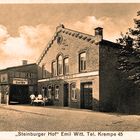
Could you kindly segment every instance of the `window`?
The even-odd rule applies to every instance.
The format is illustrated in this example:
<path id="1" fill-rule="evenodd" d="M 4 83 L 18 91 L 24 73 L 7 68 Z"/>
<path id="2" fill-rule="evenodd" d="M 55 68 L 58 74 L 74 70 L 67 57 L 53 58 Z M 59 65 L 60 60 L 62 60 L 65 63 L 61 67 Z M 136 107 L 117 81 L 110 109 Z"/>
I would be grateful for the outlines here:
<path id="1" fill-rule="evenodd" d="M 70 85 L 71 97 L 72 100 L 77 100 L 76 85 L 77 84 L 73 83 Z"/>
<path id="2" fill-rule="evenodd" d="M 50 85 L 48 88 L 48 96 L 46 96 L 50 99 L 51 99 L 52 87 Z"/>
<path id="3" fill-rule="evenodd" d="M 79 71 L 81 72 L 86 70 L 86 53 L 84 52 L 82 53 L 80 53 L 79 58 Z"/>
<path id="4" fill-rule="evenodd" d="M 44 78 L 44 63 L 42 66 L 42 78 Z M 28 77 L 28 76 L 27 75 L 27 77 Z"/>
<path id="5" fill-rule="evenodd" d="M 62 44 L 63 38 L 62 36 L 58 36 L 57 38 L 57 42 L 60 46 L 61 42 Z"/>
<path id="6" fill-rule="evenodd" d="M 33 92 L 34 88 L 33 86 L 29 86 L 29 92 Z"/>
<path id="7" fill-rule="evenodd" d="M 34 73 L 32 73 L 32 78 L 36 78 L 38 76 Z"/>
<path id="8" fill-rule="evenodd" d="M 63 59 L 61 55 L 59 55 L 58 58 L 58 75 L 62 75 L 63 73 Z"/>
<path id="9" fill-rule="evenodd" d="M 46 67 L 43 63 L 42 68 L 42 78 L 46 78 L 47 74 Z"/>
<path id="10" fill-rule="evenodd" d="M 22 72 L 21 71 L 20 77 L 25 78 L 26 77 L 26 73 Z"/>
<path id="11" fill-rule="evenodd" d="M 66 58 L 64 60 L 64 74 L 68 74 L 69 72 L 69 60 L 70 59 Z"/>
<path id="12" fill-rule="evenodd" d="M 56 62 L 52 62 L 52 75 L 55 76 L 57 75 Z"/>
<path id="13" fill-rule="evenodd" d="M 55 86 L 55 99 L 59 99 L 59 86 Z"/>
<path id="14" fill-rule="evenodd" d="M 18 78 L 20 77 L 20 72 L 15 72 L 15 77 L 19 77 Z"/>
<path id="15" fill-rule="evenodd" d="M 14 77 L 15 76 L 14 71 L 10 71 L 9 75 L 10 73 L 10 77 Z"/>

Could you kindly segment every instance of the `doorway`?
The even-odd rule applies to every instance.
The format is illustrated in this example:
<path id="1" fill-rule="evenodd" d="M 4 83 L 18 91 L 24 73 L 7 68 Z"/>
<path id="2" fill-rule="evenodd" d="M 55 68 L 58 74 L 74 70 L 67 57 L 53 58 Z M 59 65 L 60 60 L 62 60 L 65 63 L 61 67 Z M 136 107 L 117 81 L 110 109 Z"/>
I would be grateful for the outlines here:
<path id="1" fill-rule="evenodd" d="M 29 102 L 29 98 L 28 91 L 29 90 L 27 85 L 11 85 L 10 88 L 9 102 L 11 103 L 15 103 L 13 102 L 21 104 L 24 103 L 28 103 Z"/>
<path id="2" fill-rule="evenodd" d="M 92 94 L 92 82 L 84 82 L 86 83 L 81 83 L 81 108 L 86 109 L 92 109 L 92 103 L 93 99 Z"/>
<path id="3" fill-rule="evenodd" d="M 69 85 L 70 84 L 66 83 L 64 85 L 64 106 L 68 106 L 68 102 L 69 96 L 68 97 L 69 89 Z"/>

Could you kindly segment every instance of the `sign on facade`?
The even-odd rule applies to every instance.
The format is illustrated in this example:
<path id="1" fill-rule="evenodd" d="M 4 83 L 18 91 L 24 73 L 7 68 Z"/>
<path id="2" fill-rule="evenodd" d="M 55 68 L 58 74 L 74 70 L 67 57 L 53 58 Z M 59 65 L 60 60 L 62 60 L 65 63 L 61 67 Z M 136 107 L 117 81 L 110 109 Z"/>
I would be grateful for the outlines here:
<path id="1" fill-rule="evenodd" d="M 13 84 L 22 85 L 27 85 L 28 84 L 28 80 L 27 79 L 19 78 L 13 78 Z"/>

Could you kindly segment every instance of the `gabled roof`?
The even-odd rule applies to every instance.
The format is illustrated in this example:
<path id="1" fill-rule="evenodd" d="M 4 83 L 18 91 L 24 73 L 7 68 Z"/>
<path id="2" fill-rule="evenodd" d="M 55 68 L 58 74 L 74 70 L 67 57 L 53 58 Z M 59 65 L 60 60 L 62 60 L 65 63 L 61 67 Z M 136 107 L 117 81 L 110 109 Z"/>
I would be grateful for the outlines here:
<path id="1" fill-rule="evenodd" d="M 107 45 L 111 45 L 111 44 L 115 47 L 119 47 L 120 45 L 116 43 L 110 41 L 104 40 L 103 39 L 100 35 L 100 37 L 98 37 L 84 33 L 77 31 L 71 29 L 65 28 L 63 24 L 60 24 L 57 28 L 56 26 L 56 31 L 49 43 L 48 43 L 43 51 L 40 56 L 36 63 L 39 65 L 42 60 L 47 53 L 49 49 L 57 37 L 60 32 L 61 32 L 70 36 L 86 41 L 92 44 L 95 43 L 95 44 L 98 43 L 102 43 Z M 98 27 L 94 29 L 97 30 L 99 29 L 100 30 L 104 28 Z"/>
<path id="2" fill-rule="evenodd" d="M 82 40 L 88 41 L 90 43 L 95 43 L 95 36 L 87 34 L 77 31 L 72 30 L 67 28 L 66 29 L 62 23 L 61 26 L 60 24 L 57 28 L 56 26 L 56 31 L 49 43 L 48 43 L 42 53 L 37 61 L 38 66 L 39 65 L 43 58 L 47 53 L 49 49 L 55 40 L 58 35 L 58 33 L 60 33 L 61 32 L 73 37 L 78 38 Z"/>

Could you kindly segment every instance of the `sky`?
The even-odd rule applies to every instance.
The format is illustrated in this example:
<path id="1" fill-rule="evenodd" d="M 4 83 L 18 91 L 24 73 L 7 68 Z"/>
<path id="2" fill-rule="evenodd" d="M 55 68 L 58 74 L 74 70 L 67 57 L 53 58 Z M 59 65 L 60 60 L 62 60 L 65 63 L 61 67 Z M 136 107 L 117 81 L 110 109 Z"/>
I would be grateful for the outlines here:
<path id="1" fill-rule="evenodd" d="M 51 39 L 56 30 L 56 28 L 59 24 L 63 24 L 67 28 L 94 35 L 94 28 L 99 27 L 97 26 L 103 27 L 103 33 L 104 39 L 115 42 L 118 37 L 119 39 L 121 32 L 124 33 L 131 27 L 134 27 L 133 19 L 137 17 L 137 13 L 140 9 L 140 3 L 135 4 L 131 3 L 131 4 L 122 4 L 117 3 L 111 4 L 107 3 L 103 4 L 86 4 L 59 4 L 55 3 L 53 4 L 0 4 L 0 69 L 2 69 L 13 66 L 21 65 L 23 60 L 28 60 L 28 63 L 32 63 L 36 62 L 45 46 Z"/>

